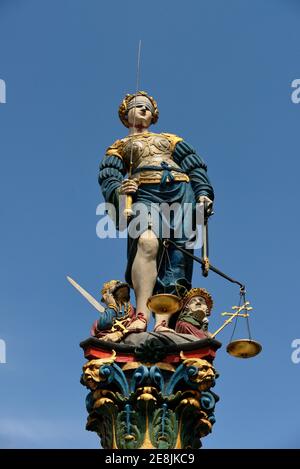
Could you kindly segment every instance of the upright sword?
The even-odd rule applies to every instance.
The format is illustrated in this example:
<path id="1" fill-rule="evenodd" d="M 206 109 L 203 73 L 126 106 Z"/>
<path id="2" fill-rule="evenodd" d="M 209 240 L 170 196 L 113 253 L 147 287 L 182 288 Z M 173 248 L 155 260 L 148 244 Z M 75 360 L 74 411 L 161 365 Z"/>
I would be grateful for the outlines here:
<path id="1" fill-rule="evenodd" d="M 141 47 L 142 42 L 143 41 L 139 40 L 138 52 L 137 63 L 136 84 L 136 90 L 134 98 L 134 104 L 136 104 L 136 100 L 137 94 L 139 90 L 140 70 Z M 132 205 L 133 201 L 133 197 L 131 194 L 127 194 L 125 200 L 125 204 L 124 215 L 126 219 L 130 218 L 133 214 Z M 132 173 L 133 159 L 133 145 L 131 145 L 130 162 L 128 176 L 129 179 Z M 135 127 L 136 115 L 136 107 L 134 107 L 133 126 L 134 129 Z"/>

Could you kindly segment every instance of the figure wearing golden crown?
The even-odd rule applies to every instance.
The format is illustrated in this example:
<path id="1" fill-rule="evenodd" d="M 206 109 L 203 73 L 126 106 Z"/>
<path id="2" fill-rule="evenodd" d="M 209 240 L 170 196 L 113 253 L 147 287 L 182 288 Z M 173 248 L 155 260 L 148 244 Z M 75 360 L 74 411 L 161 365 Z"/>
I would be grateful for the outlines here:
<path id="1" fill-rule="evenodd" d="M 200 339 L 210 337 L 210 333 L 208 331 L 208 317 L 210 316 L 213 305 L 213 301 L 211 295 L 203 288 L 193 288 L 184 296 L 182 304 L 182 309 L 178 316 L 178 318 L 176 322 L 175 331 L 181 334 L 190 334 Z"/>

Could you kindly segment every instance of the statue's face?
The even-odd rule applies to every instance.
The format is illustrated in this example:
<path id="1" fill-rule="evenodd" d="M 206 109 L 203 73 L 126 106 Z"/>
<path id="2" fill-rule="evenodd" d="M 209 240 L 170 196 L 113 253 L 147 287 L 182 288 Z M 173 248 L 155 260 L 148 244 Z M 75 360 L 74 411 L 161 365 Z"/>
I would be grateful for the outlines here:
<path id="1" fill-rule="evenodd" d="M 139 127 L 148 128 L 151 124 L 152 118 L 152 114 L 151 112 L 146 106 L 149 102 L 148 98 L 143 96 L 138 96 L 137 101 L 137 103 L 136 107 L 131 108 L 128 112 L 127 119 L 130 127 L 134 127 L 132 126 L 135 125 L 135 127 Z"/>
<path id="2" fill-rule="evenodd" d="M 206 315 L 208 311 L 208 308 L 206 302 L 204 298 L 199 296 L 195 296 L 197 297 L 193 297 L 189 302 L 186 307 L 189 311 L 193 312 L 200 311 L 204 313 L 204 315 Z"/>
<path id="3" fill-rule="evenodd" d="M 108 305 L 111 304 L 115 304 L 115 300 L 112 291 L 112 289 L 108 289 L 103 293 L 102 297 L 103 301 Z"/>
<path id="4" fill-rule="evenodd" d="M 215 374 L 213 366 L 209 363 L 208 362 L 204 363 L 206 361 L 204 360 L 203 360 L 203 365 L 198 369 L 198 373 L 197 380 L 199 383 L 199 389 L 202 390 L 206 390 L 210 388 L 214 383 Z"/>
<path id="5" fill-rule="evenodd" d="M 84 365 L 83 367 L 84 375 L 84 379 L 86 384 L 90 389 L 94 389 L 96 388 L 99 381 L 101 381 L 99 374 L 99 365 L 96 360 L 91 360 L 91 361 Z"/>

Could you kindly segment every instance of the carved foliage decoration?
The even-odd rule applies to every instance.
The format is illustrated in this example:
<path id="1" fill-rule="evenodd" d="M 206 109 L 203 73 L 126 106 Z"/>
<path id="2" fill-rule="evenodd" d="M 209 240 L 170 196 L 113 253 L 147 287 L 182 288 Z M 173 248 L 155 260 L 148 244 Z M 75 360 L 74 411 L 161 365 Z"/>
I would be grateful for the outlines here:
<path id="1" fill-rule="evenodd" d="M 81 381 L 90 391 L 86 400 L 86 405 L 89 415 L 86 428 L 99 434 L 103 448 L 114 448 L 127 449 L 150 448 L 164 449 L 171 448 L 198 448 L 202 445 L 200 439 L 210 433 L 215 420 L 214 411 L 218 396 L 209 389 L 215 385 L 217 372 L 209 361 L 197 358 L 187 358 L 181 353 L 181 363 L 175 367 L 167 363 L 133 362 L 131 366 L 115 363 L 116 355 L 114 351 L 111 357 L 91 360 L 84 365 Z"/>

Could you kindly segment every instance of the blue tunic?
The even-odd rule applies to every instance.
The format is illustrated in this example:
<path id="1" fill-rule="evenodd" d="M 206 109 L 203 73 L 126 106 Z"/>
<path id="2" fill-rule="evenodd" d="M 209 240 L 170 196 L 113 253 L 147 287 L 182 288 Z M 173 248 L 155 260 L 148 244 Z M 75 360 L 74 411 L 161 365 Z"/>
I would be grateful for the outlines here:
<path id="1" fill-rule="evenodd" d="M 167 254 L 163 251 L 163 224 L 168 222 L 170 231 L 169 239 L 173 239 L 178 245 L 186 249 L 186 244 L 191 238 L 191 234 L 184 232 L 181 237 L 174 239 L 176 231 L 183 222 L 193 230 L 195 229 L 195 212 L 196 202 L 201 194 L 214 200 L 214 194 L 212 186 L 207 175 L 207 168 L 203 160 L 190 145 L 183 141 L 179 141 L 176 145 L 173 152 L 173 160 L 189 178 L 189 182 L 171 181 L 165 184 L 162 177 L 161 184 L 141 184 L 134 197 L 134 203 L 143 202 L 150 212 L 153 203 L 166 203 L 170 205 L 176 203 L 182 206 L 187 203 L 191 204 L 192 209 L 183 220 L 181 216 L 174 216 L 167 222 L 161 213 L 158 218 L 159 222 L 154 230 L 159 238 L 160 246 L 157 258 L 158 275 L 153 293 L 168 293 L 182 295 L 191 288 L 193 265 L 193 260 L 170 244 L 167 249 Z M 110 155 L 104 157 L 100 165 L 99 180 L 104 198 L 108 202 L 113 203 L 118 210 L 118 190 L 127 171 L 125 164 L 120 155 Z M 137 239 L 132 239 L 128 234 L 128 261 L 125 279 L 132 286 L 131 275 L 132 266 L 137 250 Z M 192 249 L 187 250 L 193 254 Z"/>

